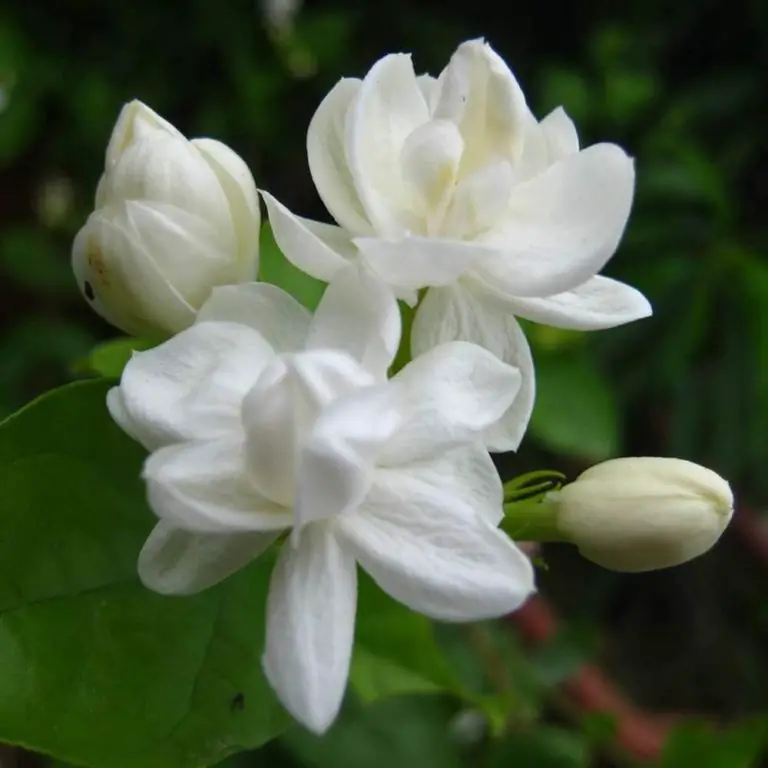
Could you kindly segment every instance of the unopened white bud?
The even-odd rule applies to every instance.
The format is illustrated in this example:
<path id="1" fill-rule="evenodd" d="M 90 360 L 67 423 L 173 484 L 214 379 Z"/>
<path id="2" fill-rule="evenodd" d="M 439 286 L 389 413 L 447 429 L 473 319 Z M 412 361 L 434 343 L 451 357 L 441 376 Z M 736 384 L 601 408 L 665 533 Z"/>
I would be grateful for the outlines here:
<path id="1" fill-rule="evenodd" d="M 631 457 L 606 461 L 587 470 L 572 483 L 550 495 L 549 501 L 557 506 L 557 527 L 564 538 L 577 545 L 583 556 L 606 568 L 618 571 L 637 572 L 664 568 L 681 564 L 704 553 L 715 544 L 731 519 L 734 500 L 729 484 L 716 473 L 697 464 L 680 459 L 649 457 Z"/>
<path id="2" fill-rule="evenodd" d="M 96 193 L 96 208 L 76 237 L 73 246 L 73 268 L 81 291 L 97 312 L 114 325 L 134 335 L 168 336 L 190 325 L 214 286 L 254 280 L 257 272 L 260 219 L 259 202 L 254 180 L 244 161 L 226 145 L 210 139 L 187 140 L 173 126 L 140 102 L 134 100 L 122 109 L 107 149 L 105 169 Z"/>

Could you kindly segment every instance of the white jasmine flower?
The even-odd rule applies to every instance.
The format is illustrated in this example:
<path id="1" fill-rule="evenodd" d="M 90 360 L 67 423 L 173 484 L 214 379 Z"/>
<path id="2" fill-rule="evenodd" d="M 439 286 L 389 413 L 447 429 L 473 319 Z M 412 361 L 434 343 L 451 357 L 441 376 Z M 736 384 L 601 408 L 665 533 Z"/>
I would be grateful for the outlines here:
<path id="1" fill-rule="evenodd" d="M 218 582 L 259 555 L 285 530 L 292 534 L 283 542 L 270 586 L 264 669 L 287 711 L 310 729 L 322 733 L 337 716 L 348 674 L 356 608 L 356 567 L 361 565 L 386 592 L 416 611 L 446 621 L 476 620 L 501 615 L 517 608 L 533 590 L 532 564 L 497 527 L 502 515 L 502 484 L 479 436 L 507 410 L 520 386 L 520 373 L 479 346 L 459 341 L 437 346 L 387 381 L 386 374 L 400 340 L 400 315 L 392 293 L 359 267 L 351 267 L 334 279 L 313 317 L 285 292 L 264 283 L 218 288 L 203 307 L 196 324 L 155 349 L 136 354 L 125 369 L 120 385 L 109 393 L 109 407 L 118 424 L 152 451 L 144 467 L 149 503 L 160 520 L 139 557 L 139 574 L 146 585 L 164 594 L 190 594 Z"/>
<path id="2" fill-rule="evenodd" d="M 716 543 L 732 518 L 734 500 L 729 484 L 715 472 L 691 462 L 673 458 L 629 457 L 606 461 L 585 471 L 574 482 L 551 494 L 547 502 L 557 507 L 557 527 L 566 539 L 577 545 L 582 555 L 600 565 L 613 570 L 634 572 L 658 569 L 678 565 L 701 555 Z"/>
<path id="3" fill-rule="evenodd" d="M 254 280 L 257 272 L 260 219 L 259 202 L 253 178 L 243 160 L 226 145 L 211 139 L 186 140 L 172 125 L 137 100 L 123 107 L 107 149 L 105 169 L 96 193 L 95 208 L 73 243 L 73 267 L 80 289 L 96 311 L 114 325 L 133 335 L 167 336 L 191 325 L 198 310 L 215 286 Z"/>
<path id="4" fill-rule="evenodd" d="M 649 304 L 639 292 L 619 282 L 597 275 L 616 250 L 629 215 L 634 189 L 633 161 L 617 145 L 602 143 L 580 150 L 576 128 L 561 108 L 538 122 L 529 110 L 520 87 L 506 64 L 486 43 L 476 40 L 461 44 L 438 79 L 415 75 L 409 55 L 389 54 L 375 64 L 363 80 L 343 78 L 321 103 L 309 126 L 307 142 L 310 169 L 318 192 L 339 226 L 324 225 L 295 216 L 269 194 L 264 194 L 277 243 L 292 262 L 311 275 L 327 281 L 349 260 L 360 256 L 404 299 L 415 303 L 417 290 L 428 287 L 413 324 L 411 347 L 415 356 L 444 341 L 462 339 L 478 343 L 521 370 L 524 385 L 503 421 L 491 428 L 485 439 L 494 450 L 516 449 L 527 426 L 534 399 L 534 375 L 530 351 L 515 316 L 566 328 L 586 330 L 612 327 L 650 314 Z"/>

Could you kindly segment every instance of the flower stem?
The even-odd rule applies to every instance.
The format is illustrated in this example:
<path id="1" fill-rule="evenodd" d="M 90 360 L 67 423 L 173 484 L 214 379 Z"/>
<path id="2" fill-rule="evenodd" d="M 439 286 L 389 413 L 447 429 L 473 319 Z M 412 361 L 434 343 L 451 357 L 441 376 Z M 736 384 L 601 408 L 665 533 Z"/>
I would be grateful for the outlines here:
<path id="1" fill-rule="evenodd" d="M 500 526 L 513 540 L 524 541 L 549 542 L 563 542 L 568 540 L 560 531 L 557 524 L 558 506 L 553 500 L 545 498 L 544 500 L 511 502 L 504 504 L 505 518 L 501 521 Z"/>
<path id="2" fill-rule="evenodd" d="M 422 288 L 419 292 L 419 298 L 417 304 L 413 307 L 402 301 L 398 302 L 400 308 L 402 323 L 402 333 L 400 346 L 389 370 L 389 375 L 390 379 L 411 361 L 411 332 L 414 318 L 417 310 L 427 290 Z"/>

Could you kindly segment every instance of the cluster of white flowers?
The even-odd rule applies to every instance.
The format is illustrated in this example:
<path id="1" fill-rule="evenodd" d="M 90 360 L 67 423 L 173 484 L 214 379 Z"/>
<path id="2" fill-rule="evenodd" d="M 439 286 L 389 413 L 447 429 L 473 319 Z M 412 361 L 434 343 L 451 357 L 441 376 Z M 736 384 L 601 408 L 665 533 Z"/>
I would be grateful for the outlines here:
<path id="1" fill-rule="evenodd" d="M 149 504 L 160 520 L 139 556 L 139 574 L 146 585 L 164 594 L 191 594 L 223 580 L 280 539 L 269 595 L 264 672 L 288 711 L 307 727 L 322 733 L 336 717 L 344 694 L 353 642 L 358 564 L 393 598 L 434 619 L 466 622 L 515 611 L 535 588 L 532 563 L 498 527 L 503 515 L 503 489 L 489 452 L 518 448 L 535 400 L 532 356 L 515 316 L 583 331 L 611 327 L 650 315 L 649 302 L 633 288 L 597 274 L 615 251 L 628 218 L 634 189 L 633 161 L 617 146 L 603 143 L 580 150 L 575 127 L 561 108 L 536 121 L 510 69 L 486 43 L 472 40 L 459 46 L 440 77 L 416 76 L 408 55 L 386 55 L 361 79 L 342 79 L 323 100 L 309 126 L 307 148 L 312 179 L 338 227 L 300 218 L 262 190 L 276 241 L 291 263 L 329 284 L 314 316 L 278 287 L 258 282 L 259 193 L 245 164 L 230 148 L 210 139 L 189 140 L 139 101 L 126 105 L 114 129 L 93 213 L 75 240 L 72 262 L 82 291 L 97 311 L 126 332 L 168 340 L 133 357 L 107 401 L 114 420 L 150 452 L 144 468 Z M 622 557 L 617 525 L 590 549 L 575 483 L 560 493 L 561 525 L 584 552 L 615 567 Z M 399 299 L 416 308 L 409 339 L 403 339 Z M 401 344 L 407 344 L 413 359 L 393 375 L 388 375 Z M 705 534 L 695 555 L 715 540 Z"/>

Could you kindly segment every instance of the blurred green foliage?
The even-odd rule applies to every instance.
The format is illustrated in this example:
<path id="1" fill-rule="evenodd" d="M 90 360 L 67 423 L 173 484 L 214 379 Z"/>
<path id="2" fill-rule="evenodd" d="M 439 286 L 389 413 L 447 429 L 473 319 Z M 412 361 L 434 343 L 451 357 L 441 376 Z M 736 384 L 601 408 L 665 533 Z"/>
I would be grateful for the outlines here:
<path id="1" fill-rule="evenodd" d="M 94 344 L 116 335 L 81 302 L 69 270 L 69 243 L 90 209 L 110 129 L 122 102 L 138 96 L 190 135 L 210 135 L 230 143 L 249 163 L 259 183 L 304 216 L 326 216 L 309 181 L 304 152 L 305 127 L 323 94 L 341 75 L 362 75 L 378 56 L 393 50 L 413 51 L 418 70 L 437 72 L 460 40 L 484 34 L 514 68 L 539 116 L 562 104 L 576 121 L 584 144 L 605 140 L 621 143 L 636 159 L 639 188 L 626 238 L 607 272 L 643 289 L 654 305 L 654 318 L 623 328 L 588 335 L 529 325 L 539 376 L 539 403 L 521 454 L 504 465 L 517 471 L 551 465 L 575 473 L 588 463 L 624 453 L 674 455 L 705 463 L 729 478 L 745 503 L 765 506 L 768 489 L 768 218 L 767 156 L 768 4 L 755 0 L 671 4 L 653 0 L 614 4 L 599 0 L 562 4 L 392 0 L 385 4 L 316 0 L 281 20 L 250 0 L 113 3 L 10 0 L 0 10 L 0 346 L 0 413 L 9 413 L 35 395 L 81 372 Z M 260 752 L 230 760 L 226 768 L 253 766 L 473 766 L 534 768 L 598 765 L 596 754 L 624 765 L 611 747 L 612 731 L 562 709 L 555 686 L 587 657 L 598 657 L 639 700 L 651 706 L 690 709 L 724 720 L 768 708 L 767 622 L 764 568 L 747 566 L 737 542 L 728 539 L 711 557 L 671 573 L 623 578 L 600 571 L 559 550 L 547 551 L 541 587 L 560 607 L 571 629 L 536 657 L 516 641 L 509 626 L 445 631 L 439 642 L 462 676 L 455 686 L 486 691 L 475 703 L 423 694 L 431 684 L 408 666 L 421 647 L 416 636 L 402 637 L 402 658 L 358 657 L 355 669 L 361 691 L 388 688 L 402 695 L 365 706 L 352 696 L 342 719 L 321 741 L 295 729 Z M 688 725 L 676 730 L 659 762 L 660 768 L 757 766 L 767 744 L 765 720 L 751 720 L 720 730 Z M 128 351 L 122 343 L 98 348 L 88 363 L 96 370 L 119 368 Z M 291 266 L 271 257 L 265 278 L 279 283 Z M 305 301 L 316 301 L 319 287 L 307 283 Z M 436 652 L 433 674 L 443 675 Z"/>

